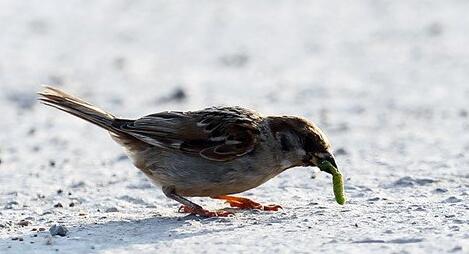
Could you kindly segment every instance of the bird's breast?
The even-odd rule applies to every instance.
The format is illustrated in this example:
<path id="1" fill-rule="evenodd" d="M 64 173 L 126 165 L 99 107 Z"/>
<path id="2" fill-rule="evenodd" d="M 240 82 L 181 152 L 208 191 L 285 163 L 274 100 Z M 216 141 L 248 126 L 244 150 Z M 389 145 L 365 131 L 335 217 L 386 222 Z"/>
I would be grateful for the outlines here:
<path id="1" fill-rule="evenodd" d="M 173 186 L 178 194 L 185 196 L 217 196 L 238 193 L 257 187 L 282 172 L 288 163 L 286 160 L 284 165 L 272 157 L 271 153 L 260 154 L 259 152 L 251 154 L 229 161 L 222 162 L 209 160 L 198 156 L 156 148 L 151 149 L 131 154 L 132 159 L 137 167 L 141 169 L 150 179 L 154 183 L 160 186 Z"/>

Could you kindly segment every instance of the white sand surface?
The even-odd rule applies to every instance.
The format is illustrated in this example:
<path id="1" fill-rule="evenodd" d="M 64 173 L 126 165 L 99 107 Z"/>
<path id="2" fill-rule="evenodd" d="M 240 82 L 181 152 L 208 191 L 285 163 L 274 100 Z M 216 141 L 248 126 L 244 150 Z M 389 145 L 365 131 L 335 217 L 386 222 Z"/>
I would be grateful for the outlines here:
<path id="1" fill-rule="evenodd" d="M 289 1 L 201 1 L 107 0 L 33 1 L 1 0 L 0 9 L 0 253 L 314 253 L 469 253 L 469 1 L 456 0 L 434 1 L 427 0 Z M 281 212 L 237 211 L 235 217 L 202 219 L 177 213 L 178 203 L 168 199 L 137 170 L 104 131 L 76 118 L 36 103 L 35 94 L 44 82 L 68 90 L 122 117 L 133 118 L 165 110 L 194 110 L 214 105 L 239 105 L 255 109 L 264 114 L 301 115 L 324 128 L 334 146 L 338 163 L 346 178 L 346 191 L 350 201 L 344 207 L 335 203 L 332 193 L 331 177 L 312 168 L 293 168 L 261 186 L 242 194 L 260 202 L 281 204 L 284 208 Z M 48 231 L 53 224 L 62 224 L 70 230 L 65 237 L 51 236 Z M 210 209 L 227 207 L 224 203 L 206 198 L 192 199 Z"/>

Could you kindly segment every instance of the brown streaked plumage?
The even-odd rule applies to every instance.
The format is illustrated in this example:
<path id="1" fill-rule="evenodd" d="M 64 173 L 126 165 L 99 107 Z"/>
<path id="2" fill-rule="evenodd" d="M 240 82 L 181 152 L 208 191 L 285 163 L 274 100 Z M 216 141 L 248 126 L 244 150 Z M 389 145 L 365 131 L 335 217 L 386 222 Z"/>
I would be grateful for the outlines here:
<path id="1" fill-rule="evenodd" d="M 193 213 L 203 216 L 225 216 L 231 213 L 225 211 L 210 212 L 183 197 L 204 196 L 227 200 L 233 207 L 277 210 L 279 206 L 263 206 L 250 200 L 226 195 L 242 192 L 257 187 L 287 169 L 296 166 L 317 166 L 320 161 L 327 160 L 336 166 L 331 150 L 331 146 L 325 135 L 317 126 L 303 118 L 284 116 L 274 116 L 264 117 L 253 111 L 239 107 L 214 107 L 190 112 L 167 111 L 149 115 L 135 120 L 120 119 L 84 101 L 53 87 L 47 87 L 39 93 L 41 102 L 93 123 L 109 131 L 113 139 L 123 146 L 136 167 L 142 170 L 152 182 L 161 187 L 165 195 L 183 204 L 181 211 Z"/>

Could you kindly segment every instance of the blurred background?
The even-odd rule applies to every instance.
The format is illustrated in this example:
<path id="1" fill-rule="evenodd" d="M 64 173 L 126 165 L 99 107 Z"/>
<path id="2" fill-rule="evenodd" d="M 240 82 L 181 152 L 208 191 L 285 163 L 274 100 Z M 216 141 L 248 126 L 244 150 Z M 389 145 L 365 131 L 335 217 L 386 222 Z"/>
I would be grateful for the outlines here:
<path id="1" fill-rule="evenodd" d="M 174 204 L 162 199 L 162 194 L 152 188 L 152 197 L 148 197 L 148 182 L 129 163 L 119 147 L 102 131 L 89 124 L 37 103 L 35 93 L 45 84 L 56 86 L 85 99 L 119 116 L 133 118 L 164 110 L 195 110 L 215 105 L 238 105 L 254 109 L 263 114 L 300 115 L 316 123 L 327 133 L 333 144 L 339 163 L 348 179 L 348 192 L 352 199 L 370 203 L 369 210 L 377 200 L 399 200 L 404 196 L 412 197 L 409 203 L 420 204 L 422 209 L 441 215 L 450 213 L 467 218 L 467 198 L 469 158 L 466 154 L 469 149 L 468 115 L 469 105 L 469 1 L 459 0 L 433 1 L 429 0 L 413 1 L 361 0 L 350 2 L 325 0 L 305 1 L 187 1 L 117 0 L 24 1 L 0 0 L 0 7 L 0 192 L 2 202 L 11 202 L 12 194 L 20 205 L 29 202 L 29 187 L 47 195 L 61 188 L 86 186 L 92 200 L 80 201 L 85 208 L 94 209 L 107 197 L 98 191 L 109 193 L 118 190 L 109 181 L 127 186 L 114 195 L 126 193 L 133 198 L 146 196 L 149 203 L 167 204 L 168 214 L 173 212 Z M 330 180 L 324 177 L 310 181 L 311 169 L 288 171 L 252 193 L 268 199 L 261 191 L 282 188 L 283 202 L 293 197 L 297 200 L 289 207 L 302 206 L 304 188 L 323 193 Z M 383 201 L 380 211 L 363 211 L 356 214 L 375 214 L 375 228 L 386 223 L 379 215 L 392 205 L 394 214 L 406 209 Z M 443 235 L 449 239 L 447 233 L 462 234 L 462 225 L 442 220 L 436 223 L 450 224 Z M 124 197 L 116 206 L 140 209 L 137 203 L 127 204 Z M 457 207 L 436 209 L 447 201 Z M 428 221 L 420 219 L 416 223 L 424 227 Z M 401 234 L 419 234 L 411 230 Z M 330 200 L 318 194 L 315 198 Z"/>
<path id="2" fill-rule="evenodd" d="M 117 115 L 130 118 L 165 110 L 194 110 L 214 105 L 239 105 L 255 109 L 264 114 L 288 114 L 305 116 L 323 127 L 337 146 L 345 146 L 351 136 L 368 138 L 370 133 L 387 136 L 379 138 L 392 147 L 384 147 L 386 151 L 406 148 L 401 143 L 411 135 L 415 142 L 425 145 L 426 154 L 436 147 L 455 153 L 468 145 L 467 136 L 458 123 L 467 117 L 469 65 L 469 19 L 465 13 L 469 5 L 467 1 L 357 1 L 352 4 L 338 1 L 256 1 L 255 5 L 242 1 L 81 1 L 0 1 L 0 105 L 3 117 L 0 126 L 4 130 L 0 137 L 1 144 L 12 143 L 10 137 L 23 135 L 36 125 L 60 123 L 76 129 L 68 134 L 81 136 L 80 131 L 88 133 L 82 138 L 94 140 L 103 136 L 90 129 L 94 127 L 39 105 L 34 98 L 43 83 L 56 86 L 85 98 Z M 419 140 L 420 130 L 431 133 L 431 137 Z M 457 139 L 461 142 L 450 142 L 450 133 L 459 132 Z M 361 149 L 355 140 L 350 142 L 354 150 Z M 376 140 L 367 145 L 383 146 Z M 448 122 L 446 118 L 454 118 L 456 122 Z M 22 142 L 26 147 L 31 142 Z"/>

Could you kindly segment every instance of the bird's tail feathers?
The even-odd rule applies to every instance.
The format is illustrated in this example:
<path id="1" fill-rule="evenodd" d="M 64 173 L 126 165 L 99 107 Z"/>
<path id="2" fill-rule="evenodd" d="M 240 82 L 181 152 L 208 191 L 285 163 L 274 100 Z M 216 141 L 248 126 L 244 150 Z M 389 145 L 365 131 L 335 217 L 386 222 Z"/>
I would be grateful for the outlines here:
<path id="1" fill-rule="evenodd" d="M 115 119 L 113 115 L 85 101 L 67 93 L 57 88 L 49 86 L 45 86 L 43 90 L 39 94 L 39 100 L 46 105 L 51 106 L 85 120 L 101 127 L 111 132 L 115 130 L 112 124 Z"/>

